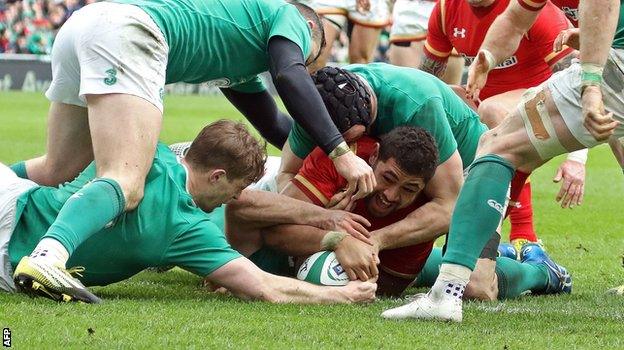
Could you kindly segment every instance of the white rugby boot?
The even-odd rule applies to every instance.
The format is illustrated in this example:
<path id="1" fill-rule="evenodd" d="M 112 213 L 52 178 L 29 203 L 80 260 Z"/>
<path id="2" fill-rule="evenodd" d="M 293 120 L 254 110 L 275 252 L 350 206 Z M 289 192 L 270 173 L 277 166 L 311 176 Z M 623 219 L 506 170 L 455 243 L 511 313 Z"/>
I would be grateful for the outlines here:
<path id="1" fill-rule="evenodd" d="M 423 293 L 414 296 L 413 301 L 405 305 L 384 311 L 381 316 L 387 319 L 393 319 L 397 320 L 404 319 L 417 319 L 462 322 L 462 303 L 463 287 L 450 283 L 441 288 L 434 286 L 430 292 L 425 294 Z"/>

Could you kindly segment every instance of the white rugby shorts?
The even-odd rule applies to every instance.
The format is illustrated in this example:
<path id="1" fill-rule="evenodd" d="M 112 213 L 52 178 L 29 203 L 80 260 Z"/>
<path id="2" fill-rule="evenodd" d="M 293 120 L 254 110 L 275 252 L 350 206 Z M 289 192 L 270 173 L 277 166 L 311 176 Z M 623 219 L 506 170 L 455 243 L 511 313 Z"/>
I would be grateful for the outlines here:
<path id="1" fill-rule="evenodd" d="M 100 2 L 86 6 L 73 14 L 58 32 L 52 50 L 51 59 L 53 80 L 45 96 L 52 101 L 86 107 L 85 95 L 117 93 L 133 95 L 143 98 L 163 111 L 162 98 L 164 90 L 168 52 L 169 48 L 162 33 L 149 15 L 137 6 L 107 2 Z"/>
<path id="2" fill-rule="evenodd" d="M 29 180 L 19 178 L 11 169 L 0 162 L 0 290 L 11 292 L 15 292 L 15 287 L 12 276 L 13 272 L 11 266 L 8 248 L 9 244 L 15 225 L 16 205 L 18 197 L 23 193 L 29 189 L 38 185 Z"/>
<path id="3" fill-rule="evenodd" d="M 429 18 L 436 3 L 435 1 L 423 0 L 396 0 L 392 14 L 393 21 L 390 34 L 390 43 L 420 41 L 426 39 Z"/>
<path id="4" fill-rule="evenodd" d="M 325 17 L 338 26 L 342 28 L 346 25 L 347 19 L 359 25 L 377 28 L 385 27 L 391 23 L 391 0 L 370 0 L 371 6 L 369 12 L 361 13 L 357 11 L 356 0 L 300 0 L 300 2 L 311 7 L 320 15 Z"/>
<path id="5" fill-rule="evenodd" d="M 544 83 L 550 91 L 554 102 L 571 134 L 588 149 L 604 142 L 596 141 L 583 124 L 581 100 L 581 66 L 577 60 L 568 68 L 555 74 Z M 613 135 L 617 138 L 624 138 L 624 50 L 612 48 L 603 75 L 603 82 L 601 87 L 605 109 L 609 112 L 613 112 L 614 119 L 620 122 Z M 541 120 L 536 122 L 541 125 L 535 126 L 536 120 L 530 120 L 524 113 L 525 126 L 532 143 L 542 159 L 546 160 L 563 153 L 568 152 L 561 145 L 556 134 L 552 129 L 549 117 L 545 113 L 540 115 Z M 546 138 L 543 134 L 537 139 L 535 129 L 541 130 L 541 134 L 547 133 Z M 529 89 L 528 93 L 536 89 Z"/>

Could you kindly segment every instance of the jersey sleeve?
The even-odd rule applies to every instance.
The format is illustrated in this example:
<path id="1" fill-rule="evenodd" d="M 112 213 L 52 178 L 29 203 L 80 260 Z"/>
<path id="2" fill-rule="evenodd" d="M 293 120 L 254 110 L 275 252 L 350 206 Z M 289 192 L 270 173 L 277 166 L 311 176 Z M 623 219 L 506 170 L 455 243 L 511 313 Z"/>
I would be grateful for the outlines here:
<path id="1" fill-rule="evenodd" d="M 451 54 L 453 47 L 445 33 L 444 26 L 443 10 L 444 8 L 444 1 L 438 1 L 434 7 L 430 17 L 429 18 L 426 40 L 424 50 L 425 53 L 429 58 L 440 61 L 445 61 Z"/>
<path id="2" fill-rule="evenodd" d="M 273 36 L 281 36 L 293 42 L 299 46 L 303 54 L 304 60 L 310 55 L 312 37 L 311 30 L 303 16 L 299 12 L 294 5 L 286 4 L 278 9 L 277 13 L 273 16 L 273 22 L 267 40 L 267 44 Z"/>
<path id="3" fill-rule="evenodd" d="M 307 156 L 298 174 L 293 178 L 292 183 L 298 188 L 314 203 L 321 206 L 326 206 L 333 195 L 337 193 L 340 189 L 346 185 L 346 181 L 340 176 L 331 160 L 318 146 L 314 151 Z"/>
<path id="4" fill-rule="evenodd" d="M 314 142 L 307 132 L 295 121 L 291 130 L 288 137 L 288 141 L 291 149 L 294 154 L 299 158 L 304 159 L 316 146 Z"/>
<path id="5" fill-rule="evenodd" d="M 230 87 L 230 89 L 240 92 L 245 93 L 257 93 L 265 91 L 266 87 L 260 77 L 256 75 L 252 79 L 240 84 Z"/>
<path id="6" fill-rule="evenodd" d="M 538 11 L 542 9 L 547 3 L 549 1 L 545 0 L 517 0 L 520 5 L 524 8 L 530 11 Z"/>
<path id="7" fill-rule="evenodd" d="M 535 42 L 539 49 L 539 54 L 550 67 L 555 64 L 561 59 L 574 51 L 572 48 L 565 46 L 563 50 L 559 52 L 553 52 L 553 46 L 554 42 L 560 32 L 570 27 L 570 23 L 562 12 L 552 4 L 548 4 L 539 15 L 534 24 L 528 32 L 528 36 L 529 40 Z"/>
<path id="8" fill-rule="evenodd" d="M 422 121 L 419 126 L 430 132 L 433 138 L 435 139 L 439 155 L 439 162 L 440 164 L 448 160 L 457 149 L 457 143 L 448 122 L 440 122 L 440 119 L 446 119 L 446 113 L 441 99 L 437 97 L 432 97 L 427 100 L 416 113 L 413 118 L 417 118 Z"/>
<path id="9" fill-rule="evenodd" d="M 237 258 L 241 257 L 240 253 L 231 248 L 226 239 L 223 231 L 206 217 L 205 219 L 199 221 L 177 237 L 170 246 L 162 262 L 168 265 L 175 265 L 201 276 L 207 276 L 227 263 Z"/>

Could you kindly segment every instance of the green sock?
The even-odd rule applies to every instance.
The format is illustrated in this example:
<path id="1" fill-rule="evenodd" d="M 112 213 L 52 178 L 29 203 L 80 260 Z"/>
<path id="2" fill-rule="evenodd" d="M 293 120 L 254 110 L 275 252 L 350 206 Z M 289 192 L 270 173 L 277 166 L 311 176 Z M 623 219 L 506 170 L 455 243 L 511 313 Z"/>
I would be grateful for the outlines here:
<path id="1" fill-rule="evenodd" d="M 546 267 L 539 264 L 535 264 L 521 263 L 515 260 L 504 257 L 499 257 L 496 261 L 496 272 L 498 279 L 498 300 L 515 298 L 527 291 L 537 292 L 542 291 L 547 287 L 549 279 L 549 275 Z"/>
<path id="2" fill-rule="evenodd" d="M 25 161 L 21 161 L 10 165 L 11 170 L 19 177 L 24 179 L 28 179 L 28 175 L 27 174 Z"/>
<path id="3" fill-rule="evenodd" d="M 439 273 L 440 267 L 441 262 L 442 264 L 442 248 L 434 248 L 431 253 L 426 262 L 423 268 L 418 275 L 414 287 L 432 287 Z"/>
<path id="4" fill-rule="evenodd" d="M 71 255 L 79 245 L 123 212 L 125 205 L 125 201 L 122 190 L 117 182 L 111 179 L 103 178 L 97 178 L 79 190 L 67 200 L 61 209 L 55 221 L 42 238 L 53 238 L 62 244 Z"/>
<path id="5" fill-rule="evenodd" d="M 443 264 L 454 264 L 464 266 L 473 270 L 483 248 L 497 228 L 501 221 L 509 185 L 514 174 L 514 168 L 508 161 L 496 155 L 489 154 L 474 161 L 458 198 L 451 221 L 447 247 L 443 260 Z"/>

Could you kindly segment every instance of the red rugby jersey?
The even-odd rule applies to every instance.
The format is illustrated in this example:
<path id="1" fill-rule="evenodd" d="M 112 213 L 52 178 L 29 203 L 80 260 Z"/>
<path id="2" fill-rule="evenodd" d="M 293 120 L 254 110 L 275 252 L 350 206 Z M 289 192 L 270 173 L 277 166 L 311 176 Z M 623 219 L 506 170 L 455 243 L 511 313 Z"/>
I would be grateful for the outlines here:
<path id="1" fill-rule="evenodd" d="M 325 206 L 331 197 L 347 186 L 347 182 L 336 170 L 331 160 L 318 146 L 304 161 L 302 168 L 292 181 L 312 202 L 320 206 Z M 422 269 L 433 247 L 433 241 L 396 249 L 380 251 L 380 268 L 389 273 L 399 277 L 414 278 Z M 397 222 L 403 219 L 412 212 L 428 201 L 424 196 L 419 196 L 415 202 L 384 217 L 374 217 L 368 212 L 365 199 L 358 200 L 352 212 L 362 216 L 369 220 L 371 224 L 369 230 L 374 231 Z M 350 146 L 357 156 L 367 161 L 375 149 L 376 139 L 364 136 Z"/>
<path id="2" fill-rule="evenodd" d="M 529 88 L 538 85 L 546 80 L 552 75 L 551 66 L 571 52 L 572 48 L 567 48 L 558 53 L 553 53 L 553 43 L 560 31 L 569 27 L 569 23 L 562 12 L 552 4 L 548 3 L 544 7 L 533 26 L 521 41 L 517 51 L 489 73 L 486 85 L 479 95 L 481 99 L 516 89 Z M 501 14 L 509 4 L 509 0 L 497 0 L 493 5 L 484 8 L 471 6 L 464 0 L 440 0 L 436 5 L 429 20 L 425 51 L 428 57 L 438 60 L 446 60 L 453 48 L 470 64 L 478 52 L 489 28 L 497 16 Z M 527 2 L 532 0 L 515 0 Z"/>
<path id="3" fill-rule="evenodd" d="M 578 27 L 579 14 L 578 10 L 579 4 L 579 0 L 550 0 L 556 7 L 560 8 L 575 27 Z M 535 11 L 543 8 L 546 4 L 548 0 L 517 0 L 523 7 L 529 10 Z"/>

